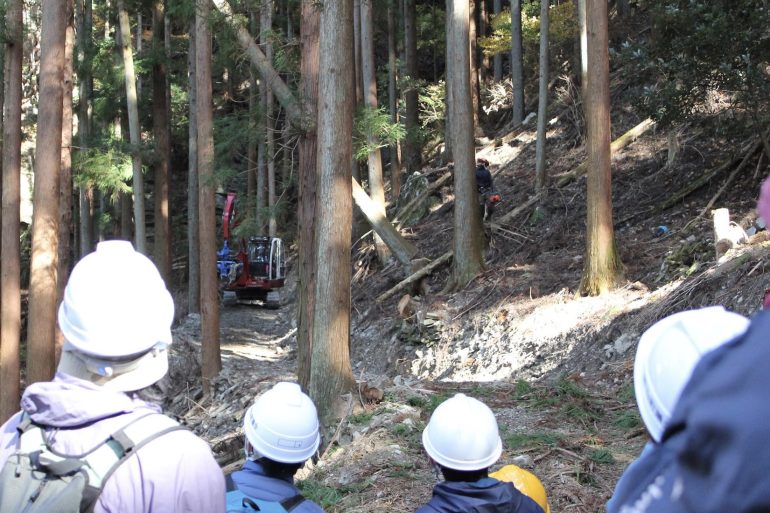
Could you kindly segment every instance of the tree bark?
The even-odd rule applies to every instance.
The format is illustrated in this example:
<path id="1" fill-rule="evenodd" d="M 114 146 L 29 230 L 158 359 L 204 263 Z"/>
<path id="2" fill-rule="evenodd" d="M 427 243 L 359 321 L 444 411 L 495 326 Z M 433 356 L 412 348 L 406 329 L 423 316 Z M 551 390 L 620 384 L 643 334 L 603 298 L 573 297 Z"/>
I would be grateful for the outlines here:
<path id="1" fill-rule="evenodd" d="M 303 389 L 308 391 L 310 384 L 310 369 L 313 337 L 312 322 L 314 316 L 315 294 L 315 271 L 313 266 L 316 258 L 314 239 L 316 228 L 315 208 L 317 203 L 316 188 L 316 180 L 317 142 L 314 122 L 309 130 L 300 135 L 299 151 L 298 202 L 298 299 L 297 316 L 298 320 L 297 339 L 298 353 L 297 358 L 298 380 Z M 320 14 L 314 0 L 302 0 L 301 9 L 300 37 L 301 43 L 301 64 L 300 95 L 307 114 L 310 118 L 315 119 L 318 96 L 319 36 Z"/>
<path id="2" fill-rule="evenodd" d="M 79 100 L 78 107 L 78 142 L 80 146 L 80 151 L 85 151 L 90 143 L 91 115 L 91 99 L 92 95 L 90 59 L 92 30 L 92 0 L 78 0 L 78 8 L 76 13 L 78 17 L 78 28 L 77 32 L 78 42 Z M 79 257 L 84 256 L 92 250 L 92 240 L 93 224 L 91 203 L 93 196 L 93 191 L 89 188 L 79 187 Z"/>
<path id="3" fill-rule="evenodd" d="M 617 284 L 622 265 L 616 251 L 612 218 L 611 181 L 609 61 L 607 2 L 603 0 L 586 0 L 586 18 L 589 29 L 587 43 L 588 69 L 593 70 L 588 76 L 585 107 L 588 132 L 587 149 L 589 163 L 587 179 L 587 235 L 585 264 L 580 289 L 583 294 L 596 295 L 606 292 Z"/>
<path id="4" fill-rule="evenodd" d="M 216 272 L 216 232 L 214 170 L 213 121 L 211 59 L 212 55 L 212 41 L 210 25 L 210 0 L 197 0 L 196 9 L 196 106 L 198 118 L 198 135 L 197 139 L 199 183 L 199 215 L 201 314 L 202 360 L 202 373 L 204 394 L 209 395 L 212 391 L 212 383 L 221 369 L 221 359 L 219 343 L 219 315 L 218 282 Z"/>
<path id="5" fill-rule="evenodd" d="M 263 114 L 265 122 L 265 146 L 266 178 L 268 233 L 271 237 L 275 237 L 277 233 L 277 226 L 275 206 L 276 202 L 275 169 L 275 126 L 273 90 L 266 87 L 263 108 Z M 273 61 L 273 46 L 270 39 L 271 35 L 274 5 L 273 0 L 262 0 L 260 20 L 262 27 L 261 33 L 266 57 L 272 67 Z"/>
<path id="6" fill-rule="evenodd" d="M 541 1 L 540 26 L 539 79 L 538 113 L 536 153 L 535 191 L 539 193 L 544 191 L 547 184 L 546 155 L 547 120 L 549 62 L 549 2 Z"/>
<path id="7" fill-rule="evenodd" d="M 66 22 L 63 3 L 49 1 L 42 4 L 41 59 L 39 86 L 40 97 L 35 156 L 35 172 L 33 204 L 33 216 L 27 340 L 27 383 L 51 380 L 55 370 L 55 337 L 57 290 L 59 213 L 59 180 L 61 161 L 64 54 Z"/>
<path id="8" fill-rule="evenodd" d="M 452 0 L 452 10 L 449 20 L 451 36 L 447 43 L 449 58 L 455 65 L 449 83 L 452 93 L 452 100 L 450 104 L 452 145 L 455 157 L 454 183 L 455 187 L 454 232 L 454 255 L 453 278 L 454 285 L 462 287 L 475 277 L 482 267 L 481 238 L 482 230 L 475 179 L 475 156 L 473 110 L 470 75 L 469 34 L 469 8 L 467 0 Z"/>
<path id="9" fill-rule="evenodd" d="M 132 147 L 133 191 L 133 198 L 134 230 L 136 250 L 142 253 L 146 253 L 145 213 L 144 204 L 144 186 L 142 170 L 141 149 L 141 137 L 138 107 L 138 96 L 131 41 L 132 41 L 128 14 L 125 8 L 123 0 L 118 0 L 119 18 L 119 23 L 121 35 L 121 46 L 125 81 L 130 142 Z"/>
<path id="10" fill-rule="evenodd" d="M 391 119 L 391 123 L 395 124 L 399 121 L 398 116 L 397 69 L 397 35 L 396 14 L 397 8 L 395 4 L 396 0 L 388 0 L 387 14 L 388 38 L 388 87 L 389 109 Z M 401 181 L 399 143 L 396 143 L 390 147 L 391 182 L 391 194 L 394 202 L 396 202 L 400 195 Z"/>
<path id="11" fill-rule="evenodd" d="M 313 320 L 313 341 L 309 394 L 319 409 L 319 416 L 328 423 L 343 393 L 352 390 L 355 385 L 351 367 L 349 350 L 351 297 L 350 292 L 351 267 L 350 256 L 352 213 L 350 164 L 352 157 L 352 133 L 354 88 L 351 74 L 346 72 L 353 57 L 352 40 L 352 0 L 339 0 L 325 3 L 321 6 L 319 96 L 325 100 L 318 105 L 318 195 L 325 200 L 317 203 L 317 250 L 315 266 L 318 271 L 315 289 L 315 314 Z"/>
<path id="12" fill-rule="evenodd" d="M 479 76 L 478 69 L 477 29 L 475 12 L 477 5 L 477 0 L 470 0 L 469 9 L 469 26 L 468 33 L 470 57 L 469 59 L 472 102 L 472 111 L 474 127 L 474 135 L 476 129 L 480 128 L 479 117 L 479 113 L 481 109 Z"/>
<path id="13" fill-rule="evenodd" d="M 188 309 L 190 313 L 200 313 L 200 259 L 199 236 L 199 204 L 197 151 L 197 106 L 196 83 L 196 46 L 195 42 L 196 28 L 196 23 L 194 19 L 190 23 L 189 51 L 188 94 L 189 109 L 188 144 L 188 188 L 187 192 L 188 220 L 187 232 L 188 236 Z"/>
<path id="14" fill-rule="evenodd" d="M 453 19 L 453 6 L 454 0 L 446 0 L 446 13 L 447 19 L 445 23 L 445 37 L 447 42 L 446 49 L 445 82 L 445 107 L 446 117 L 444 130 L 445 134 L 445 143 L 443 159 L 443 164 L 449 164 L 453 159 L 452 136 L 451 130 L 452 128 L 452 117 L 453 91 L 449 84 L 450 80 L 453 75 L 453 69 L 455 65 L 451 59 L 451 53 L 448 42 L 452 39 L 451 35 L 452 25 L 449 20 Z"/>
<path id="15" fill-rule="evenodd" d="M 168 287 L 171 287 L 171 232 L 169 208 L 169 190 L 171 171 L 171 154 L 169 121 L 170 111 L 167 102 L 167 77 L 165 43 L 165 0 L 155 0 L 153 7 L 153 44 L 154 62 L 152 71 L 153 97 L 153 128 L 156 146 L 156 161 L 154 167 L 154 227 L 155 231 L 154 246 L 155 262 Z"/>
<path id="16" fill-rule="evenodd" d="M 417 81 L 419 79 L 417 57 L 417 45 L 416 14 L 415 0 L 405 0 L 404 22 L 405 36 L 405 59 L 407 84 L 404 91 L 405 103 L 405 126 L 407 134 L 404 144 L 404 158 L 408 172 L 417 171 L 421 166 L 421 149 L 418 142 L 419 118 L 418 92 Z"/>
<path id="17" fill-rule="evenodd" d="M 512 121 L 514 126 L 518 126 L 523 122 L 524 116 L 524 86 L 523 63 L 522 26 L 522 0 L 510 0 L 511 8 L 511 30 L 512 34 L 511 45 L 511 58 L 512 86 L 513 94 Z"/>
<path id="18" fill-rule="evenodd" d="M 73 120 L 73 79 L 74 67 L 73 56 L 75 41 L 75 35 L 73 21 L 73 3 L 66 2 L 65 7 L 66 31 L 62 90 L 63 94 L 61 161 L 59 192 L 59 212 L 61 223 L 59 232 L 58 281 L 57 303 L 62 300 L 65 286 L 68 278 L 70 265 L 73 203 L 72 156 Z M 64 342 L 62 333 L 56 325 L 55 349 L 57 361 Z"/>
<path id="19" fill-rule="evenodd" d="M 498 83 L 502 81 L 502 77 L 503 59 L 502 53 L 496 53 L 493 58 L 493 70 L 494 82 Z M 499 15 L 502 9 L 502 0 L 493 0 L 493 12 L 495 16 Z"/>
<path id="20" fill-rule="evenodd" d="M 372 0 L 361 0 L 360 10 L 361 32 L 361 56 L 363 83 L 364 103 L 367 108 L 374 110 L 378 109 L 377 94 L 376 69 L 374 51 L 374 28 Z M 370 196 L 383 218 L 385 217 L 385 192 L 383 179 L 382 162 L 380 149 L 376 148 L 368 154 L 368 175 Z M 379 235 L 374 234 L 374 242 L 380 263 L 384 265 L 391 258 L 391 253 Z M 370 145 L 376 145 L 377 141 L 372 134 L 367 134 L 367 140 Z"/>
<path id="21" fill-rule="evenodd" d="M 5 83 L 3 115 L 2 176 L 2 235 L 0 249 L 0 388 L 0 422 L 4 422 L 19 409 L 20 389 L 20 339 L 21 317 L 20 280 L 20 201 L 22 82 L 23 40 L 23 0 L 12 0 L 6 4 L 5 22 L 6 30 L 4 79 Z"/>

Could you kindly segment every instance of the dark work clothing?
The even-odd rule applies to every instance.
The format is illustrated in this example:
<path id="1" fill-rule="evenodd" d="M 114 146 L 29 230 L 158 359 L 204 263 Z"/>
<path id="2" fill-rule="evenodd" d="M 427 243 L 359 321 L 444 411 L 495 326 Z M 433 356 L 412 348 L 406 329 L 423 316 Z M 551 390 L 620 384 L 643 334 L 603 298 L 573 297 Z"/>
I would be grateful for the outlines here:
<path id="1" fill-rule="evenodd" d="M 735 340 L 705 355 L 696 367 L 677 404 L 665 431 L 656 458 L 661 465 L 656 465 L 645 475 L 638 475 L 635 492 L 612 503 L 617 506 L 608 513 L 682 513 L 756 513 L 770 510 L 770 487 L 767 482 L 770 469 L 770 401 L 767 394 L 770 387 L 770 311 L 764 310 L 755 315 L 746 333 Z"/>
<path id="2" fill-rule="evenodd" d="M 491 190 L 493 187 L 493 180 L 492 175 L 488 167 L 479 164 L 476 168 L 475 174 L 477 185 L 479 191 L 487 190 Z"/>
<path id="3" fill-rule="evenodd" d="M 466 482 L 452 482 L 444 481 L 439 483 L 434 487 L 432 499 L 425 505 L 417 510 L 417 513 L 544 513 L 541 507 L 531 499 L 520 492 L 510 482 L 503 482 L 488 477 L 472 483 Z"/>
<path id="4" fill-rule="evenodd" d="M 292 478 L 285 479 L 269 476 L 265 473 L 262 464 L 256 461 L 247 460 L 242 469 L 232 474 L 232 480 L 239 491 L 250 497 L 261 500 L 278 502 L 283 501 L 300 493 L 294 485 Z M 292 513 L 323 513 L 322 509 L 316 504 L 309 500 L 305 500 L 294 509 Z"/>

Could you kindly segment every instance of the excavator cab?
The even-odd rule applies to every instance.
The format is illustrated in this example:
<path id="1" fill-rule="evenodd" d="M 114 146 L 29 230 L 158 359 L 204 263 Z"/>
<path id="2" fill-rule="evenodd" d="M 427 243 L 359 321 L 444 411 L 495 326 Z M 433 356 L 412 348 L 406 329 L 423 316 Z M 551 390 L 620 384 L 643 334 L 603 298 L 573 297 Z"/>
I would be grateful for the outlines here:
<path id="1" fill-rule="evenodd" d="M 279 289 L 284 286 L 286 267 L 282 240 L 276 237 L 262 236 L 252 236 L 247 239 L 241 237 L 238 251 L 231 250 L 228 242 L 235 211 L 235 193 L 228 193 L 224 206 L 222 219 L 223 235 L 223 247 L 217 254 L 217 263 L 223 297 L 235 295 L 237 302 L 248 304 L 261 304 L 270 308 L 280 307 L 280 296 Z"/>

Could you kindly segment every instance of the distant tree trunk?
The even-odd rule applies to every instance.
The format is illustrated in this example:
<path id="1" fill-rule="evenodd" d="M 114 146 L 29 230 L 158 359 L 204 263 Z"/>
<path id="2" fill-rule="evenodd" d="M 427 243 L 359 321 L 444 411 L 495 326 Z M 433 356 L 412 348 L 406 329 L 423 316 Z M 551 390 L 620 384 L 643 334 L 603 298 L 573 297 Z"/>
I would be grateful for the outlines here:
<path id="1" fill-rule="evenodd" d="M 630 10 L 630 4 L 629 0 L 617 0 L 616 5 L 618 17 L 622 20 L 628 17 Z"/>
<path id="2" fill-rule="evenodd" d="M 210 11 L 210 0 L 196 0 L 196 106 L 198 118 L 198 135 L 197 140 L 199 180 L 199 215 L 201 312 L 202 372 L 204 394 L 209 395 L 212 391 L 212 383 L 221 369 L 221 360 L 219 342 L 219 313 L 218 282 L 216 272 L 216 234 L 214 168 L 212 84 L 211 66 L 212 48 L 211 30 L 209 25 Z"/>
<path id="3" fill-rule="evenodd" d="M 314 243 L 316 228 L 315 208 L 317 203 L 316 184 L 317 141 L 316 137 L 315 122 L 311 128 L 301 134 L 299 146 L 298 207 L 298 298 L 297 316 L 298 320 L 297 339 L 298 352 L 297 361 L 299 383 L 305 391 L 309 390 L 312 347 L 312 326 L 314 314 L 315 278 L 314 263 L 317 255 Z M 320 13 L 316 6 L 316 0 L 302 0 L 301 9 L 300 35 L 301 63 L 300 95 L 309 117 L 316 119 L 318 94 L 319 54 L 319 33 Z"/>
<path id="4" fill-rule="evenodd" d="M 354 41 L 353 45 L 354 51 L 353 71 L 355 79 L 356 104 L 357 106 L 363 103 L 364 93 L 362 66 L 361 14 L 360 9 L 362 0 L 353 0 L 353 25 Z"/>
<path id="5" fill-rule="evenodd" d="M 616 251 L 612 215 L 611 184 L 611 148 L 608 31 L 607 2 L 603 0 L 586 0 L 586 20 L 589 28 L 587 42 L 588 69 L 592 70 L 588 76 L 585 103 L 585 113 L 588 131 L 587 148 L 588 157 L 587 192 L 587 235 L 585 265 L 580 287 L 581 293 L 591 295 L 602 294 L 617 285 L 622 266 Z"/>
<path id="6" fill-rule="evenodd" d="M 249 67 L 249 72 L 251 81 L 249 87 L 248 95 L 249 123 L 249 133 L 247 139 L 247 160 L 248 164 L 247 175 L 247 188 L 246 205 L 250 212 L 253 208 L 254 215 L 256 215 L 257 181 L 257 154 L 258 136 L 256 128 L 260 122 L 258 117 L 261 106 L 259 94 L 260 89 L 258 85 L 259 79 L 257 71 L 253 65 Z M 249 16 L 251 33 L 256 36 L 259 32 L 257 11 L 250 11 Z"/>
<path id="7" fill-rule="evenodd" d="M 361 0 L 360 10 L 362 67 L 364 102 L 368 109 L 378 109 L 376 71 L 374 48 L 374 21 L 372 0 Z M 380 148 L 369 152 L 368 161 L 368 174 L 370 196 L 384 216 L 385 212 L 385 192 L 383 180 L 382 163 Z M 374 234 L 375 247 L 381 264 L 386 264 L 391 255 L 390 251 L 379 235 Z M 378 140 L 372 135 L 367 133 L 367 140 L 370 145 L 376 145 Z"/>
<path id="8" fill-rule="evenodd" d="M 580 57 L 579 76 L 581 88 L 581 97 L 585 100 L 586 92 L 588 67 L 587 60 L 587 37 L 586 14 L 586 0 L 577 0 L 576 4 L 578 24 L 579 52 Z"/>
<path id="9" fill-rule="evenodd" d="M 482 0 L 479 5 L 479 35 L 483 37 L 488 36 L 489 28 L 489 12 L 487 2 L 486 0 Z M 486 83 L 492 67 L 490 59 L 486 54 L 482 52 L 481 58 L 480 75 L 480 79 L 482 83 Z"/>
<path id="10" fill-rule="evenodd" d="M 503 67 L 503 58 L 502 53 L 495 53 L 493 60 L 493 64 L 494 82 L 498 83 L 502 81 Z M 495 16 L 499 15 L 502 10 L 502 0 L 493 0 L 493 12 Z"/>
<path id="11" fill-rule="evenodd" d="M 197 111 L 196 78 L 196 46 L 195 42 L 196 26 L 194 18 L 190 24 L 189 35 L 189 51 L 188 60 L 189 64 L 188 81 L 189 122 L 188 133 L 188 188 L 187 192 L 188 220 L 187 234 L 188 238 L 188 309 L 190 313 L 200 313 L 200 260 L 199 237 L 199 204 L 197 151 Z"/>
<path id="12" fill-rule="evenodd" d="M 450 26 L 451 36 L 447 43 L 450 61 L 454 63 L 448 85 L 452 91 L 452 100 L 450 104 L 452 145 L 455 157 L 454 180 L 455 197 L 454 218 L 454 255 L 453 278 L 454 286 L 463 287 L 476 276 L 482 267 L 482 230 L 475 179 L 475 158 L 473 112 L 470 72 L 469 37 L 469 6 L 467 0 L 452 0 L 451 15 L 447 22 Z"/>
<path id="13" fill-rule="evenodd" d="M 271 88 L 266 87 L 263 114 L 265 121 L 266 179 L 268 226 L 268 232 L 271 237 L 275 237 L 277 233 L 276 211 L 275 207 L 276 201 L 275 170 L 275 126 L 273 93 Z M 265 54 L 269 63 L 273 64 L 273 47 L 271 37 L 274 4 L 272 0 L 262 0 L 260 20 L 262 27 L 261 32 L 265 49 Z"/>
<path id="14" fill-rule="evenodd" d="M 548 89 L 549 59 L 548 47 L 549 43 L 549 2 L 541 1 L 540 29 L 539 80 L 538 115 L 536 153 L 535 189 L 537 193 L 544 193 L 547 184 L 546 153 Z"/>
<path id="15" fill-rule="evenodd" d="M 156 159 L 154 167 L 154 196 L 155 201 L 154 210 L 154 226 L 155 230 L 154 245 L 155 262 L 167 285 L 171 287 L 171 233 L 169 207 L 169 188 L 171 172 L 171 153 L 169 119 L 170 111 L 167 102 L 167 80 L 165 44 L 165 0 L 155 0 L 153 7 L 153 51 L 154 55 L 153 74 L 153 128 L 156 145 Z"/>
<path id="16" fill-rule="evenodd" d="M 388 86 L 389 110 L 391 118 L 391 123 L 395 124 L 399 122 L 398 111 L 397 72 L 398 72 L 397 55 L 397 34 L 396 15 L 397 7 L 394 3 L 398 0 L 389 0 L 387 9 L 388 37 Z M 394 203 L 399 198 L 401 185 L 400 158 L 400 154 L 399 143 L 395 143 L 390 149 L 391 181 L 391 192 Z"/>
<path id="17" fill-rule="evenodd" d="M 119 18 L 119 24 L 121 35 L 122 56 L 124 69 L 130 141 L 132 147 L 134 226 L 135 242 L 136 250 L 146 254 L 145 212 L 144 195 L 144 185 L 142 172 L 141 149 L 141 138 L 136 77 L 134 69 L 133 54 L 131 44 L 131 34 L 128 13 L 124 6 L 124 0 L 118 0 Z"/>
<path id="18" fill-rule="evenodd" d="M 479 117 L 479 113 L 481 109 L 480 96 L 480 89 L 478 68 L 477 31 L 476 18 L 475 13 L 477 5 L 477 0 L 470 0 L 469 9 L 469 28 L 468 32 L 470 55 L 470 74 L 472 102 L 472 111 L 474 126 L 474 131 L 480 128 Z"/>
<path id="19" fill-rule="evenodd" d="M 405 0 L 404 22 L 405 36 L 405 49 L 407 84 L 404 89 L 405 105 L 405 126 L 407 134 L 404 144 L 404 158 L 408 172 L 412 172 L 420 169 L 422 164 L 421 159 L 421 149 L 418 141 L 419 119 L 418 90 L 417 83 L 418 77 L 416 15 L 415 0 Z"/>
<path id="20" fill-rule="evenodd" d="M 58 268 L 58 280 L 57 303 L 63 298 L 64 288 L 68 278 L 70 265 L 73 201 L 72 158 L 73 114 L 73 79 L 74 67 L 73 56 L 75 41 L 75 36 L 73 20 L 73 3 L 66 2 L 64 7 L 66 23 L 64 64 L 62 89 L 63 95 L 61 161 L 59 193 L 59 214 L 60 218 Z M 57 325 L 55 344 L 57 361 L 64 341 L 62 334 Z"/>
<path id="21" fill-rule="evenodd" d="M 55 370 L 55 336 L 57 289 L 59 215 L 59 174 L 61 162 L 64 53 L 66 21 L 63 2 L 43 2 L 42 7 L 41 56 L 39 87 L 40 96 L 35 156 L 35 172 L 33 204 L 33 215 L 27 339 L 27 383 L 51 380 Z"/>
<path id="22" fill-rule="evenodd" d="M 349 346 L 350 338 L 350 288 L 351 270 L 350 253 L 352 214 L 350 162 L 352 157 L 352 136 L 354 88 L 351 74 L 346 72 L 353 57 L 352 40 L 352 0 L 338 0 L 334 2 L 326 2 L 321 6 L 319 96 L 325 100 L 318 105 L 318 196 L 325 199 L 317 203 L 317 250 L 315 266 L 317 270 L 310 387 L 310 395 L 319 409 L 320 416 L 327 424 L 340 402 L 342 393 L 354 390 L 355 384 L 350 362 Z"/>
<path id="23" fill-rule="evenodd" d="M 5 83 L 3 117 L 2 170 L 2 235 L 0 249 L 0 391 L 0 422 L 4 422 L 19 409 L 20 389 L 20 336 L 21 320 L 20 277 L 20 204 L 22 83 L 23 39 L 23 0 L 13 0 L 6 3 L 5 24 L 6 30 L 4 79 Z"/>
<path id="24" fill-rule="evenodd" d="M 451 59 L 453 56 L 450 51 L 449 42 L 452 38 L 452 25 L 450 21 L 453 17 L 453 6 L 454 0 L 446 0 L 446 12 L 447 20 L 445 24 L 446 51 L 445 78 L 445 125 L 444 129 L 445 135 L 445 144 L 443 161 L 446 165 L 453 160 L 452 135 L 452 117 L 453 91 L 449 84 L 450 80 L 453 76 L 453 69 L 455 65 Z"/>
<path id="25" fill-rule="evenodd" d="M 523 64 L 522 23 L 522 0 L 510 0 L 511 6 L 511 30 L 512 34 L 511 45 L 511 61 L 512 83 L 513 96 L 512 103 L 512 121 L 514 126 L 520 125 L 523 121 L 524 117 L 524 87 Z"/>
<path id="26" fill-rule="evenodd" d="M 81 151 L 86 151 L 90 143 L 91 117 L 91 99 L 92 95 L 90 59 L 92 26 L 92 0 L 78 0 L 77 19 L 78 28 L 76 32 L 78 39 L 78 73 L 79 77 L 78 130 L 78 141 Z M 81 257 L 90 252 L 92 248 L 93 223 L 91 202 L 93 197 L 93 191 L 86 187 L 79 187 L 79 256 Z"/>

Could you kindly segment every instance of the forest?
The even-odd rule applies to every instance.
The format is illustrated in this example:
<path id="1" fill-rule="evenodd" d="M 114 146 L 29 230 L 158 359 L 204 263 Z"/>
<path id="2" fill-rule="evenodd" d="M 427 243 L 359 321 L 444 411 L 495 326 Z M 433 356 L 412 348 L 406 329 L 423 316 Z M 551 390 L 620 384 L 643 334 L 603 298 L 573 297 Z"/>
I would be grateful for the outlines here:
<path id="1" fill-rule="evenodd" d="M 755 208 L 770 156 L 767 116 L 770 112 L 770 8 L 765 0 L 445 0 L 2 0 L 2 203 L 0 231 L 0 421 L 11 418 L 27 385 L 52 380 L 65 341 L 56 316 L 72 267 L 104 240 L 126 239 L 155 263 L 175 303 L 169 372 L 154 392 L 166 411 L 210 444 L 218 464 L 230 473 L 243 463 L 243 417 L 254 398 L 278 381 L 297 382 L 317 406 L 323 435 L 319 458 L 298 473 L 299 490 L 330 512 L 413 511 L 429 500 L 433 474 L 421 447 L 421 433 L 439 403 L 459 392 L 479 399 L 495 411 L 504 448 L 501 463 L 517 463 L 542 479 L 552 511 L 602 512 L 623 469 L 638 456 L 647 438 L 634 396 L 633 361 L 639 337 L 650 325 L 674 312 L 715 304 L 749 317 L 762 307 L 770 237 Z M 490 172 L 489 190 L 479 189 L 479 162 Z"/>

